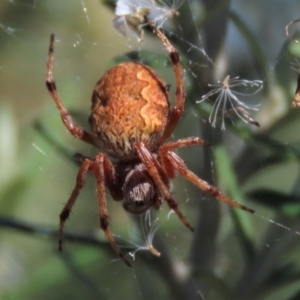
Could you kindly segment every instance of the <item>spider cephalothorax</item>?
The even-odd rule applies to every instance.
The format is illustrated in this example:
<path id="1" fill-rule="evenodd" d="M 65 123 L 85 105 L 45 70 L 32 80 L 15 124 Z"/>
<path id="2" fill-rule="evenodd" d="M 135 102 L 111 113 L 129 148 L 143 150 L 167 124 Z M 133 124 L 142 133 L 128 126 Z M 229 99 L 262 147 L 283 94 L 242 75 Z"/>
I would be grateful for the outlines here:
<path id="1" fill-rule="evenodd" d="M 133 214 L 141 214 L 146 212 L 149 208 L 154 207 L 157 209 L 161 206 L 162 200 L 160 193 L 151 177 L 142 163 L 137 163 L 130 166 L 127 173 L 125 173 L 125 178 L 123 182 L 122 190 L 124 198 L 123 206 L 125 210 Z"/>
<path id="2" fill-rule="evenodd" d="M 99 148 L 104 152 L 99 152 L 94 159 L 82 156 L 82 164 L 77 175 L 76 184 L 68 201 L 60 215 L 59 242 L 59 249 L 62 250 L 62 241 L 64 224 L 84 184 L 88 172 L 92 173 L 95 179 L 97 188 L 100 220 L 101 226 L 114 250 L 123 260 L 126 264 L 131 265 L 123 255 L 112 234 L 109 229 L 105 190 L 107 186 L 113 199 L 117 201 L 123 200 L 123 206 L 129 212 L 135 214 L 142 214 L 152 207 L 158 210 L 164 199 L 184 224 L 191 230 L 193 229 L 181 212 L 176 201 L 172 196 L 170 190 L 170 180 L 179 174 L 207 193 L 226 203 L 253 213 L 254 211 L 236 202 L 224 195 L 215 187 L 202 180 L 189 170 L 174 150 L 181 147 L 196 145 L 203 146 L 207 144 L 196 136 L 167 142 L 176 127 L 183 112 L 185 97 L 179 56 L 176 50 L 159 28 L 157 28 L 145 15 L 144 19 L 167 48 L 174 70 L 176 81 L 176 103 L 174 108 L 170 108 L 168 92 L 168 87 L 153 70 L 143 64 L 130 62 L 119 64 L 108 71 L 97 83 L 92 96 L 92 108 L 89 120 L 92 131 L 92 135 L 74 124 L 59 96 L 52 76 L 54 43 L 54 34 L 51 35 L 47 66 L 46 85 L 60 112 L 62 121 L 73 136 Z"/>

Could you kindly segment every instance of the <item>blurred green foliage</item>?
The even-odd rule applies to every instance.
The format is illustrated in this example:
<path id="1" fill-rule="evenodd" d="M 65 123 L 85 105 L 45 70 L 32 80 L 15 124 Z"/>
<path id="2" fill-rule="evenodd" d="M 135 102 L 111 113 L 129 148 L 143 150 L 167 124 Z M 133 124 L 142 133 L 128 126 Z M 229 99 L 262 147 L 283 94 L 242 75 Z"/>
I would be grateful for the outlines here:
<path id="1" fill-rule="evenodd" d="M 291 63 L 300 56 L 300 46 L 285 39 L 284 28 L 287 23 L 299 16 L 298 1 L 235 1 L 223 0 L 184 1 L 180 8 L 180 14 L 167 29 L 168 36 L 180 53 L 187 96 L 185 112 L 173 138 L 198 136 L 210 142 L 212 147 L 208 149 L 189 148 L 178 151 L 189 167 L 201 177 L 217 186 L 226 194 L 256 211 L 254 215 L 224 206 L 180 178 L 174 180 L 174 195 L 187 218 L 196 228 L 195 234 L 188 232 L 166 206 L 158 213 L 159 226 L 152 244 L 162 253 L 159 258 L 143 251 L 137 252 L 131 270 L 116 258 L 99 227 L 95 188 L 90 176 L 66 227 L 64 253 L 58 253 L 56 239 L 59 214 L 74 184 L 79 162 L 74 159 L 74 153 L 79 152 L 92 157 L 97 150 L 72 139 L 65 129 L 46 89 L 44 81 L 47 55 L 50 33 L 56 32 L 54 74 L 60 95 L 76 122 L 88 130 L 87 118 L 90 106 L 90 97 L 95 83 L 104 72 L 114 64 L 128 60 L 141 61 L 157 71 L 166 82 L 172 85 L 170 93 L 173 98 L 175 88 L 174 77 L 167 53 L 153 33 L 145 28 L 145 38 L 143 43 L 127 40 L 115 31 L 112 25 L 114 1 L 63 1 L 29 0 L 7 1 L 1 0 L 0 5 L 0 220 L 0 299 L 165 299 L 170 296 L 174 299 L 300 299 L 300 293 L 300 178 L 299 109 L 291 110 L 290 106 L 298 76 L 291 68 Z M 264 80 L 264 90 L 255 100 L 262 105 L 255 118 L 262 124 L 259 130 L 236 119 L 234 125 L 228 119 L 225 132 L 206 123 L 211 107 L 209 103 L 195 104 L 208 89 L 208 84 L 228 75 Z M 108 205 L 111 227 L 125 253 L 138 248 L 132 228 L 139 227 L 140 221 L 136 222 L 123 210 L 122 205 L 109 200 Z M 202 50 L 213 60 L 212 64 Z M 291 31 L 297 31 L 296 23 Z"/>

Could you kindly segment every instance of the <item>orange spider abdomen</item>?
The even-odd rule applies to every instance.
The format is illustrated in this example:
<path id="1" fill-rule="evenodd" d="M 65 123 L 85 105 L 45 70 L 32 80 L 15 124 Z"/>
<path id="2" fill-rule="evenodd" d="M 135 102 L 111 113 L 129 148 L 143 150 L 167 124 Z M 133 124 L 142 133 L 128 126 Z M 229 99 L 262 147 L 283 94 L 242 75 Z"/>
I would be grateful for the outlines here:
<path id="1" fill-rule="evenodd" d="M 142 64 L 133 62 L 126 62 L 118 65 L 109 70 L 96 84 L 92 97 L 92 106 L 89 120 L 94 137 L 100 148 L 112 157 L 123 159 L 133 159 L 137 157 L 134 144 L 138 142 L 144 142 L 151 152 L 155 151 L 158 146 L 158 142 L 168 121 L 170 108 L 167 85 L 160 79 L 158 75 L 148 67 Z"/>

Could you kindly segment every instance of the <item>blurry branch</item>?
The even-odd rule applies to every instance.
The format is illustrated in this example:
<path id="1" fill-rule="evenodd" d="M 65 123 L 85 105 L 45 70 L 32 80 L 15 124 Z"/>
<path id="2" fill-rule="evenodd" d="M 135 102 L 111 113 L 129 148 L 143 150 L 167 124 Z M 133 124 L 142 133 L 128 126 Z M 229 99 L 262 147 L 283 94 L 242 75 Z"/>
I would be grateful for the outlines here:
<path id="1" fill-rule="evenodd" d="M 57 240 L 58 234 L 58 230 L 56 229 L 34 224 L 32 223 L 17 220 L 17 219 L 0 215 L 0 227 L 3 228 L 12 229 L 19 232 L 36 235 L 36 236 L 51 239 Z M 68 241 L 73 242 L 96 246 L 100 246 L 108 252 L 112 252 L 111 247 L 108 242 L 104 242 L 99 239 L 95 234 L 87 233 L 82 234 L 80 233 L 76 233 L 65 231 L 64 234 L 64 241 Z"/>
<path id="2" fill-rule="evenodd" d="M 230 6 L 230 0 L 225 0 L 217 1 L 214 3 L 209 7 L 208 7 L 211 3 L 213 1 L 209 1 L 205 0 L 204 2 L 206 2 L 206 11 L 203 17 L 199 23 L 198 23 L 197 27 L 200 29 L 208 22 L 212 19 L 217 15 L 224 9 L 224 7 L 226 8 Z"/>
<path id="3" fill-rule="evenodd" d="M 164 239 L 157 236 L 156 239 L 156 244 L 163 255 L 159 258 L 155 257 L 151 254 L 147 253 L 140 253 L 139 258 L 149 266 L 154 269 L 157 273 L 161 275 L 174 299 L 182 300 L 183 299 L 199 299 L 199 295 L 194 291 L 195 287 L 195 283 L 189 278 L 184 278 L 176 271 L 174 258 L 173 260 L 169 254 L 167 246 L 164 241 Z M 17 219 L 0 215 L 0 228 L 11 229 L 22 233 L 31 234 L 41 238 L 53 239 L 57 240 L 58 233 L 57 229 L 47 227 L 27 222 L 17 220 Z M 78 244 L 88 245 L 98 247 L 105 251 L 111 256 L 115 257 L 115 253 L 109 243 L 101 241 L 95 234 L 89 233 L 76 233 L 68 231 L 64 231 L 64 241 L 75 242 Z M 131 244 L 123 240 L 121 246 L 127 249 L 133 248 Z"/>
<path id="4" fill-rule="evenodd" d="M 200 19 L 196 27 L 202 26 L 203 36 L 203 40 L 205 47 L 205 52 L 208 54 L 211 61 L 214 62 L 218 61 L 222 55 L 222 51 L 224 47 L 226 39 L 227 26 L 228 22 L 228 13 L 229 15 L 231 1 L 207 0 L 203 0 L 204 14 L 209 14 L 209 18 L 206 16 L 203 24 Z M 215 75 L 216 69 L 214 68 L 209 72 L 206 71 L 204 72 L 199 71 L 195 74 L 201 75 L 202 80 L 202 84 L 212 82 Z M 198 73 L 201 72 L 202 74 Z"/>
<path id="5" fill-rule="evenodd" d="M 77 264 L 75 259 L 66 251 L 64 251 L 61 256 L 60 256 L 64 264 L 68 269 L 72 275 L 74 277 L 92 292 L 95 299 L 99 299 L 103 300 L 108 298 L 107 297 L 102 290 L 100 285 L 98 283 L 94 282 L 89 278 L 85 274 L 84 270 L 80 268 Z"/>
<path id="6" fill-rule="evenodd" d="M 295 144 L 289 143 L 284 143 L 273 138 L 269 136 L 271 135 L 261 134 L 256 134 L 258 135 L 240 136 L 245 138 L 245 140 L 249 140 L 253 142 L 257 145 L 259 145 L 259 144 L 269 150 L 270 150 L 273 157 L 278 156 L 282 162 L 284 160 L 288 161 L 293 160 L 300 161 L 300 147 L 298 142 L 294 143 Z"/>
<path id="7" fill-rule="evenodd" d="M 262 294 L 264 289 L 268 286 L 284 284 L 295 278 L 294 274 L 282 268 L 282 264 L 278 264 L 290 249 L 297 246 L 298 241 L 295 237 L 295 232 L 299 227 L 299 223 L 297 219 L 292 219 L 288 216 L 278 214 L 274 220 L 275 223 L 283 224 L 287 227 L 292 229 L 288 233 L 283 229 L 277 226 L 269 226 L 267 233 L 264 236 L 261 245 L 251 263 L 247 265 L 240 277 L 236 285 L 235 292 L 236 299 L 264 299 L 259 297 L 259 294 Z M 281 272 L 280 277 L 277 273 L 277 280 L 275 285 L 273 278 L 276 267 Z"/>
<path id="8" fill-rule="evenodd" d="M 247 146 L 239 158 L 235 163 L 235 168 L 239 175 L 238 178 L 240 183 L 243 182 L 252 175 L 263 168 L 285 161 L 287 162 L 292 161 L 300 161 L 300 147 L 298 142 L 290 143 L 292 142 L 286 143 L 272 137 L 272 133 L 276 132 L 276 128 L 272 128 L 272 131 L 260 133 L 253 133 L 245 126 L 234 126 L 229 122 L 227 122 L 226 126 L 239 137 L 247 143 Z M 285 128 L 293 122 L 293 114 L 289 113 L 289 114 L 276 123 L 281 124 L 280 128 Z M 260 151 L 260 156 L 258 157 L 252 155 L 254 148 L 256 152 L 258 147 Z"/>
<path id="9" fill-rule="evenodd" d="M 211 286 L 213 286 L 215 288 L 214 293 L 215 291 L 218 295 L 219 293 L 220 299 L 219 297 L 216 299 L 229 300 L 233 300 L 234 298 L 233 294 L 231 290 L 228 286 L 225 281 L 221 280 L 219 277 L 212 275 L 212 273 L 211 272 L 201 271 L 196 270 L 193 275 L 196 277 L 200 278 L 205 279 L 205 282 L 209 282 Z"/>
<path id="10" fill-rule="evenodd" d="M 260 145 L 270 150 L 273 155 L 278 155 L 287 160 L 292 159 L 300 161 L 300 147 L 298 142 L 294 143 L 295 144 L 289 143 L 285 143 L 274 138 L 270 137 L 270 134 L 260 133 L 262 134 L 254 134 L 247 130 L 242 129 L 237 127 L 232 127 L 232 130 L 241 138 L 245 141 L 248 141 L 256 145 Z"/>
<path id="11" fill-rule="evenodd" d="M 191 264 L 194 270 L 205 271 L 209 272 L 213 269 L 215 258 L 217 252 L 216 247 L 217 236 L 219 232 L 219 227 L 221 218 L 220 214 L 219 203 L 214 199 L 211 201 L 199 201 L 196 208 L 198 212 L 196 228 L 190 251 L 190 256 Z M 205 52 L 208 53 L 211 60 L 216 61 L 221 52 L 225 41 L 228 18 L 228 14 L 230 7 L 230 1 L 204 0 L 203 5 L 205 12 L 209 12 L 210 16 L 204 20 L 195 20 L 195 27 L 203 26 L 202 29 L 203 42 L 205 46 Z M 199 94 L 199 86 L 198 79 L 201 78 L 201 83 L 203 87 L 208 87 L 205 83 L 213 82 L 213 72 L 207 72 L 205 68 L 200 68 L 195 64 L 195 68 L 191 69 L 195 74 L 189 98 L 193 98 Z M 211 165 L 211 151 L 208 149 L 203 149 L 203 160 L 202 171 L 198 170 L 198 175 L 209 182 L 214 182 L 213 173 Z M 210 137 L 214 135 L 214 141 L 221 141 L 222 137 L 221 133 L 213 134 L 213 129 L 209 126 L 203 126 L 199 121 L 199 126 L 202 131 L 202 135 L 203 139 L 208 141 L 212 139 Z M 196 44 L 193 38 L 190 41 L 196 45 L 199 41 L 199 30 L 197 30 L 195 36 Z M 204 90 L 200 92 L 206 92 Z"/>
<path id="12" fill-rule="evenodd" d="M 273 139 L 266 135 L 256 135 L 254 138 L 256 141 L 266 147 L 267 147 L 275 153 L 280 155 L 288 159 L 295 159 L 299 161 L 300 159 L 300 150 L 299 143 L 295 143 L 295 145 L 291 144 L 286 144 L 274 139 Z"/>

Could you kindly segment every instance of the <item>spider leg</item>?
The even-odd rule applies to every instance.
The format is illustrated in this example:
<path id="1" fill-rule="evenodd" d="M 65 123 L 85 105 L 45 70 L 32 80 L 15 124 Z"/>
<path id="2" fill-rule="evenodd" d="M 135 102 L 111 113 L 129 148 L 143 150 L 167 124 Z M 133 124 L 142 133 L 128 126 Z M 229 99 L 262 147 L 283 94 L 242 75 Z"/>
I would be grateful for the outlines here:
<path id="1" fill-rule="evenodd" d="M 109 159 L 105 159 L 104 162 L 104 166 L 106 171 L 105 176 L 105 184 L 108 188 L 112 197 L 114 201 L 119 201 L 123 200 L 122 184 L 117 180 L 115 173 L 115 169 L 113 165 L 110 161 Z M 74 157 L 76 161 L 82 162 L 87 159 L 94 161 L 94 159 L 80 153 L 75 153 Z"/>
<path id="2" fill-rule="evenodd" d="M 72 119 L 68 112 L 64 106 L 58 94 L 55 83 L 53 79 L 53 66 L 54 54 L 53 56 L 54 50 L 54 41 L 55 37 L 54 34 L 51 34 L 50 41 L 47 64 L 46 81 L 46 85 L 60 113 L 63 122 L 66 127 L 73 136 L 83 141 L 92 145 L 97 146 L 92 135 L 87 132 L 80 127 L 74 124 Z"/>
<path id="3" fill-rule="evenodd" d="M 127 266 L 131 266 L 131 264 L 127 261 L 123 255 L 112 234 L 108 227 L 109 223 L 108 220 L 107 207 L 105 195 L 105 182 L 107 181 L 107 177 L 111 179 L 115 176 L 114 175 L 110 166 L 113 166 L 108 159 L 104 154 L 101 153 L 96 156 L 92 172 L 94 175 L 97 185 L 98 200 L 100 220 L 100 225 L 112 247 L 118 256 L 124 261 Z"/>
<path id="4" fill-rule="evenodd" d="M 201 179 L 195 174 L 191 171 L 190 171 L 182 160 L 178 155 L 171 151 L 167 151 L 165 155 L 164 162 L 169 164 L 178 172 L 185 178 L 190 181 L 199 188 L 203 191 L 218 199 L 219 200 L 224 202 L 230 205 L 249 212 L 254 214 L 255 212 L 254 210 L 243 205 L 235 201 L 223 194 L 215 187 L 211 185 L 205 181 Z"/>
<path id="5" fill-rule="evenodd" d="M 60 217 L 59 235 L 58 238 L 59 247 L 59 251 L 62 251 L 63 235 L 63 230 L 65 222 L 69 216 L 69 215 L 74 204 L 78 196 L 80 191 L 83 187 L 84 186 L 87 173 L 93 167 L 94 163 L 94 162 L 88 159 L 84 160 L 78 172 L 75 186 L 68 201 L 64 207 L 59 217 Z"/>
<path id="6" fill-rule="evenodd" d="M 197 137 L 187 137 L 189 138 L 185 138 L 170 142 L 163 144 L 160 148 L 160 150 L 166 151 L 170 151 L 175 149 L 183 147 L 196 145 L 203 146 L 209 146 L 211 145 L 207 142 Z"/>
<path id="7" fill-rule="evenodd" d="M 197 137 L 188 137 L 190 138 L 179 139 L 179 140 L 166 143 L 160 146 L 159 151 L 159 158 L 168 177 L 173 179 L 176 175 L 177 171 L 171 163 L 170 165 L 167 155 L 168 152 L 175 149 L 188 146 L 192 146 L 196 145 L 203 146 L 209 146 L 209 143 L 206 142 Z"/>
<path id="8" fill-rule="evenodd" d="M 165 140 L 169 138 L 173 132 L 179 121 L 184 109 L 185 95 L 181 68 L 179 55 L 176 49 L 170 42 L 163 32 L 158 28 L 156 26 L 146 15 L 145 17 L 145 22 L 152 28 L 154 32 L 163 43 L 167 49 L 169 53 L 170 57 L 173 67 L 175 75 L 176 83 L 176 102 L 175 107 L 171 110 L 169 121 L 160 139 L 159 144 L 163 144 Z"/>
<path id="9" fill-rule="evenodd" d="M 78 172 L 75 186 L 68 201 L 60 214 L 59 240 L 59 250 L 62 251 L 63 236 L 63 232 L 64 224 L 67 219 L 76 200 L 79 194 L 85 183 L 86 176 L 88 171 L 92 172 L 96 180 L 97 184 L 98 197 L 99 205 L 100 223 L 103 230 L 112 247 L 115 251 L 122 259 L 128 266 L 131 266 L 129 262 L 124 258 L 111 233 L 108 228 L 108 220 L 106 203 L 105 194 L 105 188 L 104 183 L 107 182 L 108 184 L 108 188 L 112 191 L 112 195 L 114 199 L 119 200 L 121 191 L 115 184 L 114 175 L 114 169 L 112 164 L 104 155 L 104 154 L 99 153 L 94 161 L 89 159 L 79 154 L 78 153 L 79 158 L 83 159 L 83 163 Z"/>
<path id="10" fill-rule="evenodd" d="M 195 231 L 181 212 L 176 201 L 172 196 L 170 192 L 170 188 L 166 182 L 167 176 L 157 160 L 151 153 L 147 148 L 143 142 L 140 142 L 135 144 L 136 149 L 139 157 L 142 162 L 146 168 L 148 172 L 153 179 L 162 195 L 165 199 L 170 207 L 178 216 L 184 225 L 192 231 Z"/>

